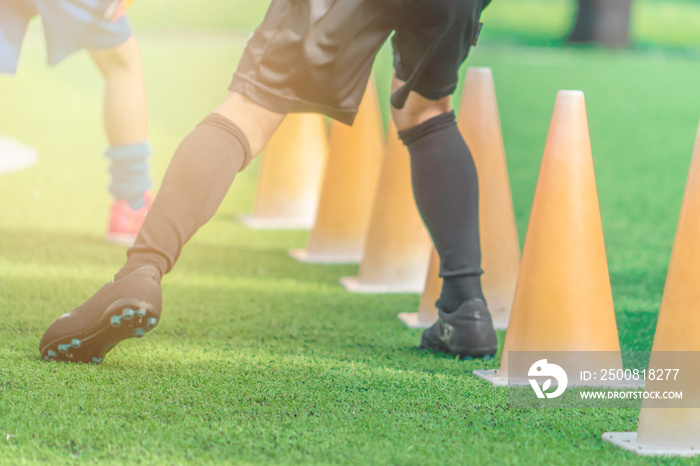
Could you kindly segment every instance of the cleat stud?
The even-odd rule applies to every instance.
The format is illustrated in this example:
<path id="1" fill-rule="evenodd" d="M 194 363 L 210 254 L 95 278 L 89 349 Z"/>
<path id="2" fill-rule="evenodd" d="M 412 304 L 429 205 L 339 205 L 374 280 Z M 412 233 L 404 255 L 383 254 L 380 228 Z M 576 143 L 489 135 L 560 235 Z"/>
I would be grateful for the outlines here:
<path id="1" fill-rule="evenodd" d="M 137 338 L 139 338 L 143 337 L 145 333 L 143 328 L 136 328 L 135 330 L 134 328 L 133 336 Z"/>
<path id="2" fill-rule="evenodd" d="M 48 354 L 49 357 L 56 357 L 58 356 L 56 352 L 52 350 L 49 350 L 47 354 Z"/>
<path id="3" fill-rule="evenodd" d="M 145 317 L 148 310 L 141 308 L 137 311 L 137 315 L 140 317 Z"/>
<path id="4" fill-rule="evenodd" d="M 112 316 L 110 320 L 110 322 L 111 326 L 115 327 L 119 327 L 121 324 L 121 320 L 119 316 Z"/>
<path id="5" fill-rule="evenodd" d="M 80 348 L 81 346 L 81 340 L 77 339 L 73 339 L 70 346 L 74 348 Z"/>
<path id="6" fill-rule="evenodd" d="M 158 319 L 154 317 L 147 319 L 147 326 L 149 329 L 149 330 L 153 328 L 157 325 L 158 321 Z"/>
<path id="7" fill-rule="evenodd" d="M 92 358 L 92 362 L 96 364 L 100 364 L 102 362 L 102 358 L 94 357 Z"/>
<path id="8" fill-rule="evenodd" d="M 69 348 L 70 348 L 70 345 L 62 344 L 58 346 L 58 352 L 61 353 L 65 354 L 67 353 Z"/>
<path id="9" fill-rule="evenodd" d="M 132 320 L 135 314 L 134 310 L 133 310 L 129 308 L 125 308 L 122 313 L 122 317 L 126 320 Z"/>

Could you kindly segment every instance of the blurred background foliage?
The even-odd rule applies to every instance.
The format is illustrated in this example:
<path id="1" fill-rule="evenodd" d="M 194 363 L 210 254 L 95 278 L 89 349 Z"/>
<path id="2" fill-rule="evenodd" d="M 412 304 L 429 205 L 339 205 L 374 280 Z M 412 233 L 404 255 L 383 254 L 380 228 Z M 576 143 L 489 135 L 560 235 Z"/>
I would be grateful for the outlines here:
<path id="1" fill-rule="evenodd" d="M 604 35 L 606 27 L 619 31 L 627 20 L 625 13 L 629 8 L 629 26 L 624 35 L 630 40 L 608 45 L 647 49 L 668 49 L 696 51 L 700 48 L 700 0 L 494 0 L 482 17 L 486 25 L 481 43 L 512 43 L 536 46 L 566 46 L 578 16 L 595 34 Z M 238 31 L 249 33 L 262 18 L 269 2 L 265 1 L 233 0 L 207 0 L 206 4 L 181 0 L 141 0 L 133 5 L 130 16 L 136 28 L 145 31 L 200 30 L 225 32 Z"/>

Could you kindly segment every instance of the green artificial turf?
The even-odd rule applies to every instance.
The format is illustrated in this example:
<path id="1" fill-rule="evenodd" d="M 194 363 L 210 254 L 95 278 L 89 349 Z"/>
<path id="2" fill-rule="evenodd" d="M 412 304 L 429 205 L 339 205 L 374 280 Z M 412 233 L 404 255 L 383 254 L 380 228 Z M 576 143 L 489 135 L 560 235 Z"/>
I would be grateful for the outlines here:
<path id="1" fill-rule="evenodd" d="M 0 427 L 0 464 L 184 463 L 515 464 L 686 464 L 694 461 L 641 459 L 601 442 L 603 431 L 636 431 L 638 410 L 521 410 L 508 408 L 506 389 L 496 389 L 470 375 L 473 369 L 498 367 L 499 361 L 461 361 L 416 350 L 421 331 L 405 329 L 395 314 L 418 309 L 418 295 L 360 295 L 345 293 L 337 278 L 357 273 L 357 266 L 304 265 L 288 258 L 287 249 L 306 246 L 308 232 L 250 232 L 235 221 L 252 206 L 258 161 L 239 175 L 216 217 L 191 240 L 175 270 L 164 279 L 164 312 L 161 324 L 143 340 L 122 342 L 100 366 L 74 366 L 40 361 L 37 346 L 43 331 L 56 317 L 79 304 L 111 277 L 124 260 L 124 249 L 103 241 L 108 200 L 99 76 L 85 55 L 74 56 L 55 69 L 44 67 L 41 42 L 30 37 L 17 78 L 0 77 L 0 133 L 38 148 L 41 163 L 23 171 L 0 175 Z M 519 234 L 523 243 L 554 98 L 559 88 L 585 91 L 601 210 L 621 344 L 624 350 L 649 350 L 698 122 L 700 63 L 688 57 L 594 50 L 523 48 L 486 42 L 472 53 L 469 65 L 490 66 L 494 72 Z M 226 88 L 246 37 L 241 32 L 145 32 L 141 37 L 149 98 L 154 177 L 157 185 L 180 139 L 226 95 Z M 381 96 L 386 100 L 390 63 L 385 49 L 375 69 Z"/>

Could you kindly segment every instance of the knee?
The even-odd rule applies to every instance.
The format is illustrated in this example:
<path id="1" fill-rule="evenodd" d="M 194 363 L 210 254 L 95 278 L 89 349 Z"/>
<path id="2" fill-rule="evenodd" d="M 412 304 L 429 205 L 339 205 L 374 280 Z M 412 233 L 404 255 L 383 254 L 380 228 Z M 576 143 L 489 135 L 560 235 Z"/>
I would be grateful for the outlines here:
<path id="1" fill-rule="evenodd" d="M 101 71 L 106 77 L 115 72 L 140 72 L 141 68 L 141 58 L 139 45 L 135 38 L 132 36 L 123 43 L 113 48 L 91 51 L 92 57 Z"/>
<path id="2" fill-rule="evenodd" d="M 415 92 L 411 92 L 403 108 L 399 109 L 391 107 L 392 118 L 396 126 L 399 131 L 411 128 L 417 126 L 434 117 L 451 111 L 451 104 L 449 96 L 439 100 L 430 100 L 421 96 Z"/>

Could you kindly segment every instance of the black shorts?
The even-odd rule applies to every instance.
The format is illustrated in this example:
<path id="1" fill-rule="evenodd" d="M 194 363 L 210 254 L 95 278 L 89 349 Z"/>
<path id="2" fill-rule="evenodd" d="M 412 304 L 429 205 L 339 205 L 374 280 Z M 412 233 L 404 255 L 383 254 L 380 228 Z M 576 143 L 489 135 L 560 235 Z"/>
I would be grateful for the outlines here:
<path id="1" fill-rule="evenodd" d="M 264 19 L 249 40 L 229 88 L 244 95 L 261 105 L 279 113 L 308 112 L 322 113 L 347 124 L 352 123 L 368 81 L 375 56 L 392 31 L 395 75 L 407 84 L 392 96 L 392 105 L 401 107 L 410 89 L 431 100 L 438 100 L 453 93 L 458 83 L 458 72 L 478 34 L 480 13 L 490 0 L 272 0 Z"/>

